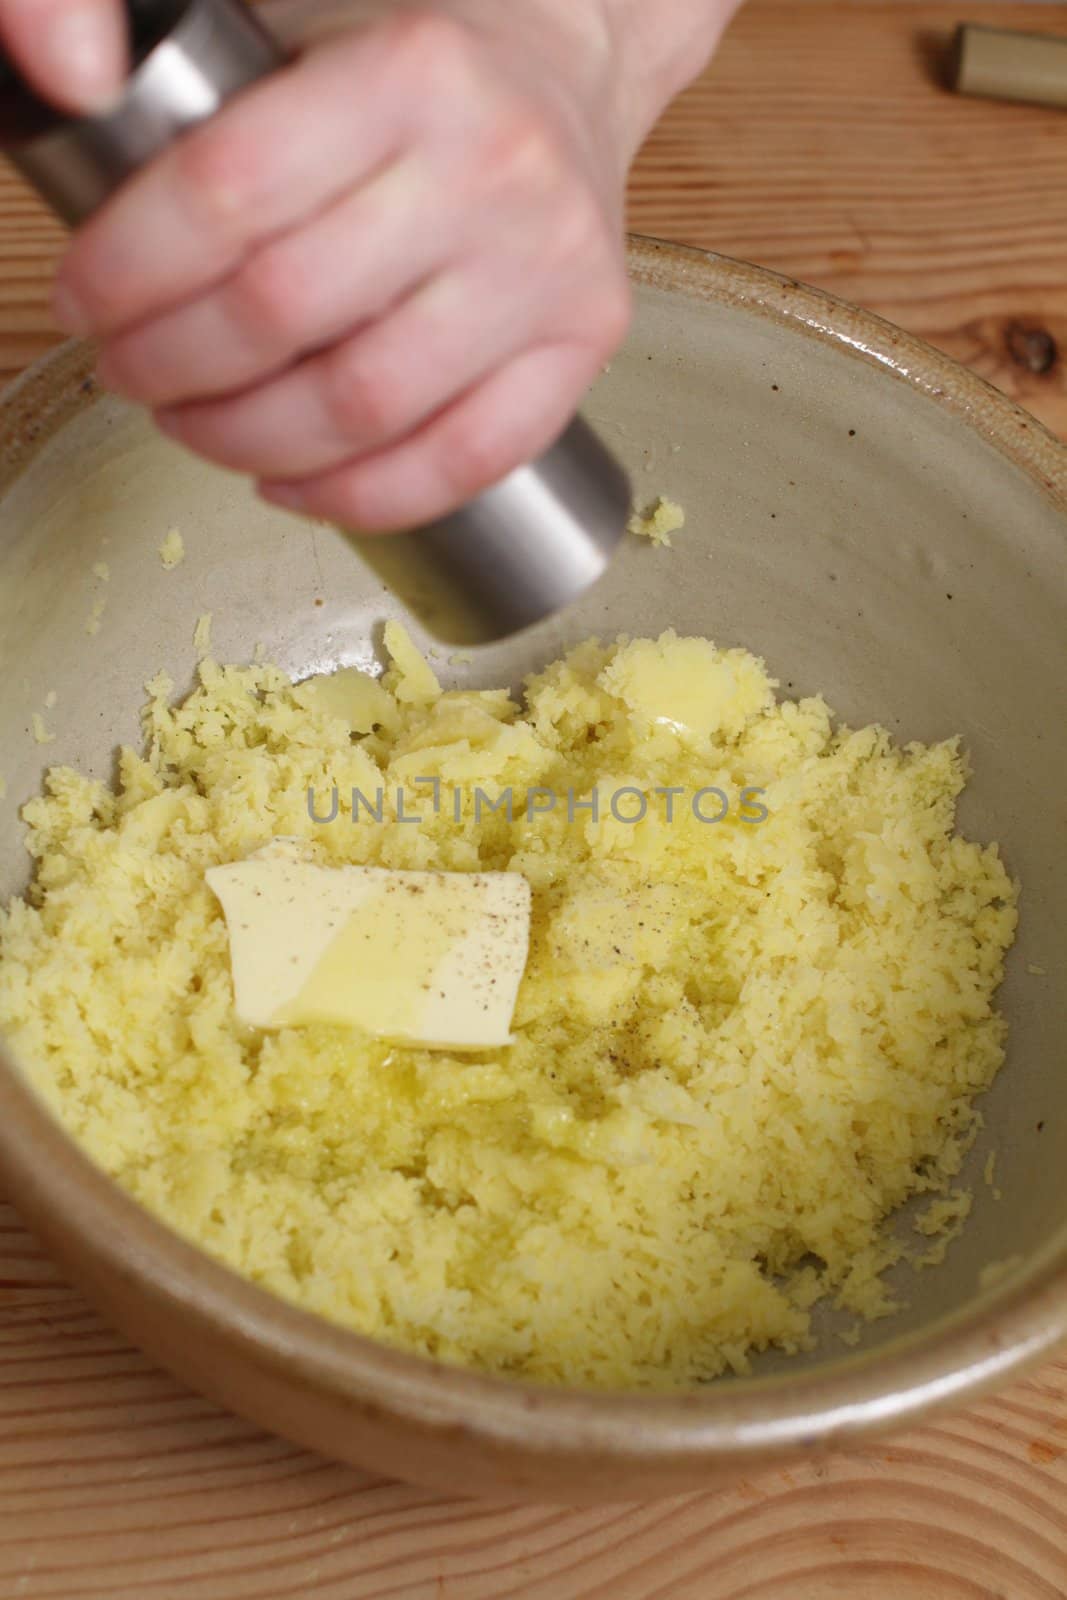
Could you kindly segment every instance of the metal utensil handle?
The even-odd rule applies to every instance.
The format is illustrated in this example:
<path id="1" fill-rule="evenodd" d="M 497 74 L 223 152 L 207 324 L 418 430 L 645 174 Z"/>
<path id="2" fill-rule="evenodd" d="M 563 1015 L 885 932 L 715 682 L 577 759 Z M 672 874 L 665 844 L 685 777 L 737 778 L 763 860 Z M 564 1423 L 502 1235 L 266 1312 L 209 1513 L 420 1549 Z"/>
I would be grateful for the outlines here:
<path id="1" fill-rule="evenodd" d="M 215 114 L 235 94 L 280 67 L 286 59 L 281 47 L 248 10 L 227 0 L 187 0 L 182 4 L 161 7 L 164 15 L 175 17 L 172 26 L 134 68 L 120 104 L 108 115 L 89 119 L 62 119 L 36 139 L 11 145 L 6 153 L 66 224 L 75 227 L 92 215 L 125 180 L 172 144 L 184 132 Z"/>

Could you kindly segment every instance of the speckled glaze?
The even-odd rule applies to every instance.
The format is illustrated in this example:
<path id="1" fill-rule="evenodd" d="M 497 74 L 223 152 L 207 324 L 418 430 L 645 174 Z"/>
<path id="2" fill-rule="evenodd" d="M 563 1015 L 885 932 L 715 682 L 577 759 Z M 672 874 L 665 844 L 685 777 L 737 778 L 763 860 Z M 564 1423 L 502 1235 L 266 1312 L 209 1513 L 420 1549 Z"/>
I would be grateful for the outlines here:
<path id="1" fill-rule="evenodd" d="M 909 1306 L 846 1350 L 833 1314 L 820 1318 L 820 1349 L 797 1363 L 767 1359 L 753 1376 L 672 1398 L 556 1392 L 477 1376 L 385 1349 L 289 1307 L 230 1274 L 147 1216 L 84 1159 L 22 1084 L 14 1064 L 0 1065 L 0 1182 L 72 1275 L 116 1324 L 194 1386 L 281 1433 L 334 1456 L 445 1489 L 533 1499 L 604 1500 L 672 1493 L 803 1451 L 829 1451 L 986 1390 L 1067 1336 L 1067 1097 L 1062 909 L 1067 902 L 1065 707 L 1067 703 L 1067 451 L 1021 410 L 943 357 L 870 316 L 752 268 L 646 241 L 633 242 L 637 326 L 587 406 L 650 499 L 663 492 L 687 505 L 690 524 L 668 552 L 632 540 L 618 566 L 578 609 L 462 666 L 439 665 L 447 682 L 512 683 L 583 635 L 678 628 L 753 648 L 792 692 L 822 690 L 845 720 L 881 720 L 903 739 L 962 734 L 976 772 L 961 818 L 971 835 L 997 839 L 1024 886 L 1022 929 L 1001 999 L 1013 1025 L 1008 1063 L 984 1104 L 987 1125 L 966 1170 L 977 1191 L 973 1218 L 942 1269 L 893 1279 Z M 114 744 L 135 739 L 143 681 L 160 666 L 189 682 L 196 617 L 211 610 L 218 656 L 245 660 L 258 644 L 295 674 L 374 661 L 381 622 L 397 609 L 342 534 L 258 506 L 246 485 L 184 457 L 127 407 L 94 391 L 89 351 L 72 345 L 25 377 L 3 401 L 0 437 L 0 766 L 9 786 L 0 806 L 0 894 L 21 889 L 28 872 L 16 812 L 55 761 L 108 773 Z M 169 527 L 181 528 L 189 556 L 166 574 L 156 552 Z M 52 690 L 55 742 L 42 749 L 27 731 Z M 980 1288 L 982 1267 L 1012 1257 L 1018 1262 L 992 1289 Z M 997 1149 L 998 1201 L 980 1177 L 989 1150 Z M 107 598 L 97 635 L 84 629 L 96 601 Z"/>

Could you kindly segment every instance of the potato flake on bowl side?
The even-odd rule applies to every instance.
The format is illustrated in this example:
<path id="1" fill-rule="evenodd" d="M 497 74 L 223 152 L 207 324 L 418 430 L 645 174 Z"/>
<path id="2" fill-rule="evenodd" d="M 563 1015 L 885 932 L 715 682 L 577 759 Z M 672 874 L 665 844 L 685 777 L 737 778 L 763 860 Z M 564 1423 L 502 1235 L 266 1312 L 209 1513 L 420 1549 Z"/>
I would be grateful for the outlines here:
<path id="1" fill-rule="evenodd" d="M 664 497 L 660 497 L 643 511 L 635 511 L 627 525 L 629 533 L 649 540 L 654 547 L 671 548 L 672 543 L 671 535 L 685 527 L 687 514 L 679 504 Z"/>

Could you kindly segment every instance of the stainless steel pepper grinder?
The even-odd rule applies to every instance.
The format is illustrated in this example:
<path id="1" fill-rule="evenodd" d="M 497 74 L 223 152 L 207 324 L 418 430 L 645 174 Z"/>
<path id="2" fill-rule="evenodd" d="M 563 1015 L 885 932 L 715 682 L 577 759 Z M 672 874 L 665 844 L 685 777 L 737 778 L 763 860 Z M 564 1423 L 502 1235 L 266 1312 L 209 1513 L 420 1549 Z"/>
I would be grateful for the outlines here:
<path id="1" fill-rule="evenodd" d="M 631 504 L 631 486 L 626 473 L 587 423 L 578 417 L 540 460 L 517 471 L 449 517 L 407 533 L 354 540 L 362 555 L 434 634 L 457 644 L 486 643 L 502 639 L 552 614 L 573 601 L 605 572 L 624 531 Z M 79 225 L 131 174 L 189 128 L 213 115 L 235 94 L 285 64 L 282 47 L 239 0 L 128 0 L 134 66 L 119 106 L 99 119 L 67 119 L 38 100 L 0 57 L 0 148 L 69 226 Z"/>

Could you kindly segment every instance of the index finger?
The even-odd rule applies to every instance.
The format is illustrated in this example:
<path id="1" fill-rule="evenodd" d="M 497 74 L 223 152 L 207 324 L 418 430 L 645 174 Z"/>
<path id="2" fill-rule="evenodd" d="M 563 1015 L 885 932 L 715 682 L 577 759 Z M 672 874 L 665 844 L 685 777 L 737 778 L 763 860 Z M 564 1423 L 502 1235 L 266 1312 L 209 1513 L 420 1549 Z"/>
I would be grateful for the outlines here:
<path id="1" fill-rule="evenodd" d="M 311 54 L 247 90 L 203 127 L 192 131 L 142 172 L 134 176 L 79 232 L 60 270 L 54 304 L 57 320 L 71 333 L 109 336 L 221 282 L 239 266 L 252 249 L 330 203 L 388 159 L 402 144 L 395 87 L 386 68 L 387 30 L 373 30 Z"/>

